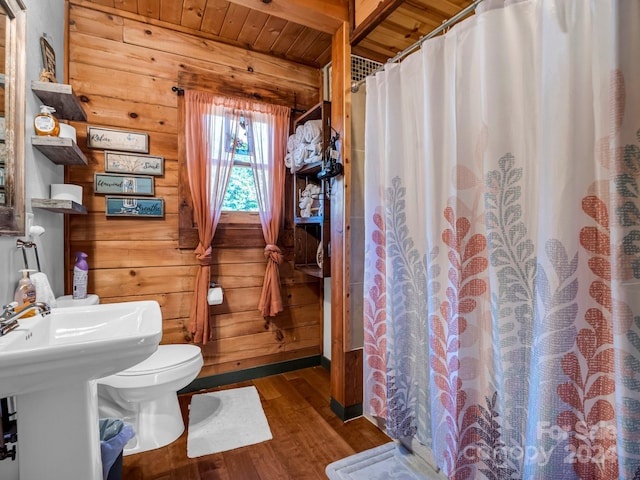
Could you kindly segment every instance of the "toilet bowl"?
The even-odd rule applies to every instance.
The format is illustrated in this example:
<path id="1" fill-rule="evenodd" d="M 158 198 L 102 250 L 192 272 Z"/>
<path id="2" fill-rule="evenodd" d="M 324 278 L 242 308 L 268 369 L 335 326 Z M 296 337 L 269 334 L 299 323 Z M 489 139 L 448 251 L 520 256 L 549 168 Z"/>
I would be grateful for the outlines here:
<path id="1" fill-rule="evenodd" d="M 185 427 L 178 400 L 177 391 L 185 387 L 196 378 L 203 364 L 201 349 L 195 345 L 177 345 L 159 345 L 157 351 L 144 361 L 130 368 L 116 374 L 98 380 L 98 399 L 99 417 L 104 418 L 119 418 L 134 426 L 136 436 L 124 447 L 124 456 L 162 447 L 175 441 L 183 432 Z"/>

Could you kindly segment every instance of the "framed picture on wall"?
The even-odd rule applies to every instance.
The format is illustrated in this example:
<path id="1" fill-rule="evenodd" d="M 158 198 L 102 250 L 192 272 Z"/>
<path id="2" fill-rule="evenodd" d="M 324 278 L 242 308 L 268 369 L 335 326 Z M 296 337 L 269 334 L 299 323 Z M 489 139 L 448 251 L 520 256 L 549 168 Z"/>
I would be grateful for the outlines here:
<path id="1" fill-rule="evenodd" d="M 87 126 L 87 147 L 97 149 L 119 150 L 128 152 L 149 153 L 148 133 L 142 133 L 91 126 Z"/>
<path id="2" fill-rule="evenodd" d="M 164 198 L 124 197 L 107 196 L 105 199 L 105 212 L 107 217 L 135 217 L 139 218 L 146 217 L 160 218 L 164 217 Z"/>
<path id="3" fill-rule="evenodd" d="M 122 152 L 118 152 L 105 150 L 104 154 L 105 172 L 124 173 L 131 173 L 149 175 L 162 176 L 164 173 L 164 157 L 140 154 Z"/>
<path id="4" fill-rule="evenodd" d="M 94 193 L 99 194 L 134 195 L 145 195 L 154 196 L 154 177 L 150 176 L 129 175 L 117 174 L 94 173 Z"/>

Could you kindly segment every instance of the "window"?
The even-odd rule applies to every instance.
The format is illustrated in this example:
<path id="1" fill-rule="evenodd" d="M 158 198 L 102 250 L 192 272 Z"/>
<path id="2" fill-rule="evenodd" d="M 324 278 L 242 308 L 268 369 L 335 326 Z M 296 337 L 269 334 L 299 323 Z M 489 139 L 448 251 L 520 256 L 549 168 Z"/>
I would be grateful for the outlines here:
<path id="1" fill-rule="evenodd" d="M 234 163 L 225 195 L 222 207 L 223 211 L 258 212 L 258 204 L 253 172 L 251 168 L 249 156 L 253 154 L 253 142 L 251 142 L 249 125 L 245 119 L 241 117 L 235 129 L 230 125 L 227 129 L 228 132 L 236 132 L 228 134 L 228 148 L 234 150 Z"/>

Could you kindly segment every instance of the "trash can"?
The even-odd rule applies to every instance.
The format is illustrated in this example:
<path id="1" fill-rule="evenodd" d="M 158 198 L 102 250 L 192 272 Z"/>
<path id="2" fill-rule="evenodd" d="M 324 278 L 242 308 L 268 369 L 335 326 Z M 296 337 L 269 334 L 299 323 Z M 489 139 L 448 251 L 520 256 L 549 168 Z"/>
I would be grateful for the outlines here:
<path id="1" fill-rule="evenodd" d="M 136 435 L 132 426 L 119 419 L 109 418 L 99 419 L 99 425 L 101 452 L 103 475 L 103 480 L 122 480 L 122 456 L 125 445 Z"/>

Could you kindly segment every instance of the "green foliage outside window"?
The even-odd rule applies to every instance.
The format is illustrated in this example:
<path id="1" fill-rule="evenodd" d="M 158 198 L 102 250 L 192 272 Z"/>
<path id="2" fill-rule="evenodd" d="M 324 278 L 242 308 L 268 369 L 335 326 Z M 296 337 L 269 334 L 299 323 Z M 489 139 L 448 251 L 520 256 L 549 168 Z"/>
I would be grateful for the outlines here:
<path id="1" fill-rule="evenodd" d="M 222 208 L 223 210 L 240 211 L 249 211 L 258 212 L 258 205 L 256 191 L 252 169 L 248 167 L 237 165 L 233 167 Z"/>
<path id="2" fill-rule="evenodd" d="M 257 212 L 258 208 L 257 197 L 252 168 L 248 166 L 250 151 L 247 127 L 247 123 L 243 117 L 238 124 L 235 138 L 229 138 L 229 145 L 235 150 L 234 161 L 235 164 L 232 169 L 222 208 L 223 210 Z"/>

